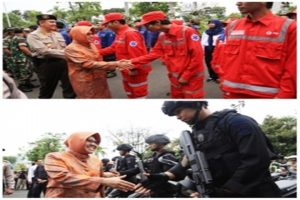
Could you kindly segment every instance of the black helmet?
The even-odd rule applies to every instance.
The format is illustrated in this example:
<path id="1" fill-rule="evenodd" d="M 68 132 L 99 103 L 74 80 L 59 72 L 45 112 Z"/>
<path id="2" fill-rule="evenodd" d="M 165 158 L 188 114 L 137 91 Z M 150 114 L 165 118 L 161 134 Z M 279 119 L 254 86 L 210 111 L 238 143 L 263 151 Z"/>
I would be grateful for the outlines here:
<path id="1" fill-rule="evenodd" d="M 102 163 L 108 163 L 110 160 L 108 158 L 104 158 L 100 161 L 102 161 Z"/>
<path id="2" fill-rule="evenodd" d="M 157 135 L 152 135 L 145 139 L 145 142 L 148 144 L 154 143 L 157 144 L 165 144 L 165 145 L 169 143 L 170 143 L 170 139 L 166 136 L 162 134 L 155 134 Z"/>
<path id="3" fill-rule="evenodd" d="M 176 115 L 175 112 L 176 109 L 180 107 L 195 108 L 201 109 L 203 105 L 204 106 L 207 106 L 208 104 L 208 102 L 206 101 L 165 101 L 162 106 L 162 112 L 167 115 L 169 116 L 173 116 Z"/>
<path id="4" fill-rule="evenodd" d="M 117 150 L 119 151 L 123 150 L 124 151 L 130 151 L 134 148 L 130 145 L 128 144 L 122 144 L 117 146 Z"/>

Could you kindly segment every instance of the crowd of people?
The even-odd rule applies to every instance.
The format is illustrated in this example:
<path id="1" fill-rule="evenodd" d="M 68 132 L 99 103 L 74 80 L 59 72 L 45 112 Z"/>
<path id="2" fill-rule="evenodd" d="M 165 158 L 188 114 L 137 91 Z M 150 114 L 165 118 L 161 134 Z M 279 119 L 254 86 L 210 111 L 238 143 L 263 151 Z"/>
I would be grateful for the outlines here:
<path id="1" fill-rule="evenodd" d="M 213 81 L 220 85 L 224 98 L 296 98 L 296 23 L 295 12 L 288 13 L 285 17 L 271 14 L 272 2 L 238 2 L 237 6 L 244 18 L 238 19 L 231 19 L 222 22 L 217 19 L 209 20 L 206 32 L 199 33 L 199 25 L 193 20 L 188 23 L 178 19 L 169 19 L 167 15 L 161 11 L 155 11 L 144 14 L 140 19 L 131 24 L 126 21 L 126 16 L 121 13 L 109 13 L 104 16 L 104 20 L 95 26 L 90 21 L 79 21 L 69 30 L 66 24 L 53 15 L 43 14 L 37 16 L 38 25 L 27 28 L 8 28 L 4 31 L 3 50 L 4 68 L 16 81 L 20 90 L 24 92 L 29 92 L 36 87 L 40 87 L 39 98 L 51 98 L 60 80 L 64 98 L 111 98 L 110 90 L 107 81 L 107 77 L 114 77 L 116 68 L 121 71 L 123 87 L 128 98 L 146 98 L 148 94 L 148 77 L 152 70 L 151 61 L 160 58 L 166 66 L 170 83 L 170 98 L 202 98 L 206 95 L 203 86 L 206 65 L 209 75 L 207 81 Z M 36 71 L 41 86 L 33 84 L 31 78 Z M 6 84 L 6 89 L 10 89 Z"/>
<path id="2" fill-rule="evenodd" d="M 248 116 L 240 114 L 235 110 L 226 109 L 221 111 L 213 112 L 209 110 L 207 101 L 165 101 L 162 106 L 162 112 L 170 117 L 175 116 L 181 121 L 191 126 L 192 130 L 189 134 L 192 144 L 182 143 L 180 138 L 180 146 L 184 149 L 185 144 L 191 150 L 191 144 L 197 151 L 188 156 L 186 151 L 174 153 L 174 149 L 170 149 L 166 147 L 171 141 L 165 134 L 156 134 L 146 137 L 145 142 L 151 154 L 146 157 L 141 156 L 145 152 L 137 153 L 131 144 L 123 143 L 116 147 L 120 155 L 112 159 L 106 158 L 100 159 L 94 153 L 102 141 L 100 133 L 94 132 L 76 132 L 68 136 L 64 143 L 67 147 L 65 151 L 48 153 L 43 161 L 39 160 L 28 168 L 28 173 L 21 171 L 17 177 L 19 183 L 15 184 L 13 171 L 8 161 L 3 162 L 3 192 L 7 195 L 12 194 L 15 189 L 23 189 L 27 178 L 28 198 L 39 198 L 43 192 L 43 197 L 67 197 L 71 198 L 80 197 L 107 197 L 111 198 L 118 197 L 200 197 L 204 196 L 215 197 L 279 197 L 283 195 L 280 187 L 276 184 L 271 172 L 276 172 L 272 160 L 281 159 L 269 140 L 263 132 L 256 121 Z M 297 157 L 294 155 L 287 158 L 286 169 L 296 177 L 297 166 L 296 161 Z M 201 157 L 202 162 L 207 162 L 208 168 L 204 170 L 202 164 L 194 160 L 197 156 Z M 202 172 L 211 177 L 208 182 L 204 182 Z M 197 189 L 201 186 L 203 194 Z M 295 196 L 293 192 L 290 197 Z M 197 152 L 202 152 L 201 156 Z"/>

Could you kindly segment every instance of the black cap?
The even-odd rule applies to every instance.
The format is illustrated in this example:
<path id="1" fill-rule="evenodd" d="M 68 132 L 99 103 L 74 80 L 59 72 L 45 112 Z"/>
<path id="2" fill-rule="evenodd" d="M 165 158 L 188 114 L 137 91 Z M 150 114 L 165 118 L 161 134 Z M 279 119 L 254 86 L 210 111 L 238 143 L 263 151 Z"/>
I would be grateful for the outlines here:
<path id="1" fill-rule="evenodd" d="M 166 144 L 170 143 L 170 139 L 166 136 L 162 134 L 155 134 L 157 135 L 152 135 L 145 139 L 145 142 L 148 144 L 153 144 L 151 143 L 158 144 Z"/>
<path id="2" fill-rule="evenodd" d="M 14 33 L 23 33 L 23 28 L 15 28 L 14 31 Z"/>
<path id="3" fill-rule="evenodd" d="M 117 149 L 119 151 L 123 150 L 124 151 L 131 151 L 133 147 L 131 145 L 127 144 L 122 144 L 118 146 Z"/>
<path id="4" fill-rule="evenodd" d="M 56 16 L 48 14 L 40 14 L 42 15 L 37 15 L 36 17 L 38 21 L 43 20 L 57 20 Z"/>

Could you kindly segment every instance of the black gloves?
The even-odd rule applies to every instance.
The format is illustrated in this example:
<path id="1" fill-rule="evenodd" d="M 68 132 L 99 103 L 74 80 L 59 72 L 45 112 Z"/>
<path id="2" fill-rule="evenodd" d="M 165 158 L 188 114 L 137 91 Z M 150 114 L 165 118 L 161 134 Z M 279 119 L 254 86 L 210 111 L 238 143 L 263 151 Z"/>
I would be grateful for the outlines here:
<path id="1" fill-rule="evenodd" d="M 151 175 L 147 177 L 151 180 L 166 182 L 169 180 L 169 176 L 164 173 L 155 173 L 153 174 L 149 174 Z"/>

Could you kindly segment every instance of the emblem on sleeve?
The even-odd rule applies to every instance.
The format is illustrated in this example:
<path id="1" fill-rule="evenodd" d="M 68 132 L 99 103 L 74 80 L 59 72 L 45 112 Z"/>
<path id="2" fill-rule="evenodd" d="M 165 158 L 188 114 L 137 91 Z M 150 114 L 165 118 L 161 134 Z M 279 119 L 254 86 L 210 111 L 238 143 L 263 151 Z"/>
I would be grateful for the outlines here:
<path id="1" fill-rule="evenodd" d="M 136 41 L 132 41 L 128 44 L 132 47 L 136 47 L 137 46 L 137 42 Z"/>
<path id="2" fill-rule="evenodd" d="M 192 40 L 195 41 L 199 41 L 200 39 L 200 38 L 197 34 L 193 34 L 191 37 Z"/>

